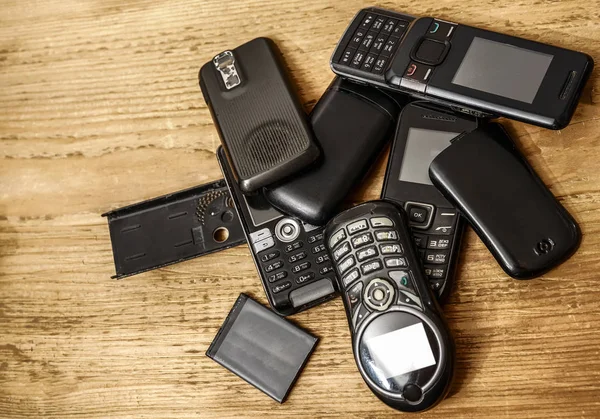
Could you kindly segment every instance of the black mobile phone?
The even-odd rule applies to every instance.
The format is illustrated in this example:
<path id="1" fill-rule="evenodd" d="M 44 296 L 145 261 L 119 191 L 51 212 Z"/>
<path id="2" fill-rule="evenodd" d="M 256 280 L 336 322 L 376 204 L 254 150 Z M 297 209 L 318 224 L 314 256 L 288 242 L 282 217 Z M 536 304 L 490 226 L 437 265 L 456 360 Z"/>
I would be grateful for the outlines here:
<path id="1" fill-rule="evenodd" d="M 341 203 L 355 185 L 363 178 L 375 159 L 391 136 L 401 105 L 395 100 L 408 101 L 409 97 L 405 95 L 397 95 L 395 99 L 378 89 L 368 86 L 364 86 L 336 77 L 315 106 L 310 116 L 310 121 L 317 140 L 322 150 L 322 157 L 319 162 L 291 179 L 266 188 L 265 197 L 277 208 L 288 214 L 293 215 L 310 224 L 323 225 L 335 214 Z"/>
<path id="2" fill-rule="evenodd" d="M 341 38 L 331 58 L 331 67 L 336 74 L 361 82 L 404 92 L 429 101 L 433 101 L 476 116 L 499 115 L 548 128 L 559 129 L 568 125 L 593 66 L 593 59 L 586 54 L 541 43 L 428 17 L 419 18 L 378 8 L 368 8 L 359 11 Z"/>
<path id="3" fill-rule="evenodd" d="M 287 216 L 270 205 L 261 193 L 245 196 L 235 181 L 223 148 L 219 147 L 217 151 L 217 158 L 231 194 L 253 258 L 270 305 L 279 314 L 285 316 L 307 309 L 337 296 L 335 274 L 324 244 L 323 228 L 307 224 L 293 217 Z"/>
<path id="4" fill-rule="evenodd" d="M 386 171 L 381 198 L 401 205 L 408 213 L 412 236 L 418 249 L 430 285 L 441 301 L 445 300 L 451 289 L 464 227 L 464 223 L 457 211 L 432 184 L 428 174 L 429 165 L 435 156 L 450 145 L 450 140 L 462 133 L 477 129 L 479 122 L 477 118 L 449 110 L 427 102 L 417 101 L 406 106 L 400 115 Z"/>
<path id="5" fill-rule="evenodd" d="M 281 55 L 272 40 L 265 38 L 257 38 L 234 49 L 220 53 L 202 67 L 199 73 L 200 87 L 218 131 L 227 157 L 242 191 L 251 193 L 265 186 L 288 177 L 316 160 L 320 154 L 305 114 L 285 70 Z"/>
<path id="6" fill-rule="evenodd" d="M 383 201 L 371 201 L 349 209 L 335 216 L 327 225 L 325 232 L 325 242 L 335 267 L 351 333 L 354 356 L 360 373 L 369 387 L 382 401 L 398 410 L 412 412 L 427 410 L 442 400 L 449 390 L 455 366 L 454 345 L 447 325 L 430 289 L 411 239 L 404 211 L 392 203 Z"/>
<path id="7" fill-rule="evenodd" d="M 540 275 L 561 263 L 573 254 L 579 245 L 581 234 L 578 226 L 573 218 L 551 193 L 517 149 L 509 136 L 500 124 L 491 123 L 454 139 L 451 145 L 439 154 L 431 163 L 429 173 L 433 183 L 460 211 L 471 225 L 507 274 L 518 279 L 526 279 Z"/>

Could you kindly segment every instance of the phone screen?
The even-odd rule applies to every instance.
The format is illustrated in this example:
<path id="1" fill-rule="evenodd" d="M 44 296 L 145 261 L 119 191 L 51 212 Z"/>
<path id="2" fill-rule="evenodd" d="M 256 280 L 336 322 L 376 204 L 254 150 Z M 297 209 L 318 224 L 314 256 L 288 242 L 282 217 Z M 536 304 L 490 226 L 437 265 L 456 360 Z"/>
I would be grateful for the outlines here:
<path id="1" fill-rule="evenodd" d="M 478 37 L 475 37 L 466 53 L 451 83 L 531 104 L 534 100 L 541 84 L 553 59 L 552 55 Z"/>
<path id="2" fill-rule="evenodd" d="M 244 195 L 243 197 L 245 201 L 253 223 L 255 227 L 259 226 L 268 222 L 279 218 L 284 215 L 272 207 L 266 200 L 262 194 L 256 194 L 254 195 Z"/>
<path id="3" fill-rule="evenodd" d="M 399 176 L 400 181 L 412 182 L 422 184 L 432 185 L 428 172 L 429 167 L 434 158 L 442 151 L 449 146 L 452 139 L 459 135 L 459 133 L 418 128 L 410 128 L 409 131 Z"/>

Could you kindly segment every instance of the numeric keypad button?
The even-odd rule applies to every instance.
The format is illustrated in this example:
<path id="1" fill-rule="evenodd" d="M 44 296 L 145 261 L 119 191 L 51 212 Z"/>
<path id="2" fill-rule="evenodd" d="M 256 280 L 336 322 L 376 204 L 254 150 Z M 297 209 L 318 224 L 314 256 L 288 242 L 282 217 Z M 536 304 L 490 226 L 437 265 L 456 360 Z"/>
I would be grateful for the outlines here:
<path id="1" fill-rule="evenodd" d="M 277 273 L 276 273 L 269 276 L 268 278 L 268 282 L 272 283 L 273 282 L 280 280 L 288 276 L 286 271 L 282 271 Z"/>
<path id="2" fill-rule="evenodd" d="M 311 266 L 310 262 L 307 261 L 300 264 L 296 265 L 292 268 L 292 272 L 295 273 L 297 273 L 307 269 Z"/>
<path id="3" fill-rule="evenodd" d="M 270 252 L 262 255 L 260 257 L 261 262 L 266 262 L 276 258 L 279 257 L 280 253 L 280 252 L 275 250 L 275 251 Z"/>
<path id="4" fill-rule="evenodd" d="M 307 282 L 315 278 L 315 276 L 314 272 L 311 272 L 304 274 L 297 277 L 295 281 L 298 284 L 302 284 Z"/>
<path id="5" fill-rule="evenodd" d="M 399 258 L 386 258 L 384 262 L 385 262 L 385 266 L 388 268 L 393 268 L 395 267 L 404 268 L 408 266 L 406 259 L 402 257 L 397 257 Z"/>
<path id="6" fill-rule="evenodd" d="M 346 49 L 342 55 L 339 62 L 341 64 L 349 66 L 356 52 L 356 48 L 346 48 Z"/>
<path id="7" fill-rule="evenodd" d="M 372 46 L 370 50 L 370 54 L 371 53 L 378 55 L 380 54 L 386 41 L 387 41 L 388 36 L 383 34 L 379 34 L 375 39 Z"/>
<path id="8" fill-rule="evenodd" d="M 350 66 L 354 68 L 360 68 L 364 59 L 366 55 L 366 52 L 358 50 L 355 54 L 353 58 Z"/>
<path id="9" fill-rule="evenodd" d="M 392 19 L 388 19 L 384 25 L 383 26 L 381 33 L 384 33 L 390 35 L 393 31 L 397 22 L 396 20 Z"/>
<path id="10" fill-rule="evenodd" d="M 379 246 L 380 250 L 383 255 L 398 254 L 398 255 L 403 254 L 403 250 L 401 245 L 399 244 L 383 244 Z"/>
<path id="11" fill-rule="evenodd" d="M 328 273 L 333 271 L 333 267 L 329 265 L 327 266 L 325 266 L 319 269 L 319 273 L 320 275 L 324 275 Z"/>
<path id="12" fill-rule="evenodd" d="M 396 231 L 392 230 L 390 231 L 379 231 L 375 232 L 375 235 L 378 241 L 387 241 L 398 240 L 398 235 Z"/>
<path id="13" fill-rule="evenodd" d="M 444 279 L 446 275 L 446 271 L 447 269 L 446 267 L 434 266 L 430 266 L 426 265 L 424 268 L 425 273 L 429 279 Z"/>
<path id="14" fill-rule="evenodd" d="M 376 74 L 382 74 L 384 69 L 385 69 L 387 64 L 389 60 L 389 58 L 380 56 L 376 59 L 374 68 L 373 68 L 372 72 Z"/>
<path id="15" fill-rule="evenodd" d="M 360 276 L 358 269 L 354 269 L 351 271 L 346 275 L 342 277 L 342 282 L 345 288 L 346 287 L 358 279 Z"/>
<path id="16" fill-rule="evenodd" d="M 362 66 L 361 69 L 365 71 L 370 72 L 372 69 L 376 59 L 376 54 L 370 53 L 366 56 L 366 57 Z"/>
<path id="17" fill-rule="evenodd" d="M 288 261 L 291 263 L 294 263 L 305 258 L 307 256 L 305 252 L 300 252 L 296 254 L 289 257 Z"/>
<path id="18" fill-rule="evenodd" d="M 451 237 L 449 236 L 429 236 L 427 242 L 427 248 L 430 249 L 442 250 L 449 249 L 451 242 Z"/>
<path id="19" fill-rule="evenodd" d="M 272 289 L 273 294 L 276 294 L 288 289 L 289 288 L 291 287 L 291 282 L 287 281 L 287 282 L 277 285 L 274 287 Z"/>
<path id="20" fill-rule="evenodd" d="M 432 264 L 446 264 L 448 261 L 448 252 L 446 251 L 427 251 L 425 254 L 425 260 L 424 258 L 425 263 Z"/>
<path id="21" fill-rule="evenodd" d="M 380 31 L 387 20 L 388 19 L 382 16 L 377 16 L 375 19 L 374 23 L 372 24 L 371 29 L 373 31 Z"/>
<path id="22" fill-rule="evenodd" d="M 382 52 L 381 50 L 381 55 L 385 56 L 390 57 L 393 55 L 397 48 L 399 44 L 400 40 L 399 38 L 392 36 L 390 36 L 383 47 Z"/>
<path id="23" fill-rule="evenodd" d="M 374 217 L 370 219 L 371 226 L 374 228 L 383 227 L 393 227 L 394 224 L 393 224 L 392 220 L 387 217 Z"/>
<path id="24" fill-rule="evenodd" d="M 356 255 L 359 262 L 361 262 L 365 260 L 378 255 L 377 249 L 375 246 L 371 246 L 357 252 Z"/>
<path id="25" fill-rule="evenodd" d="M 377 32 L 369 31 L 364 37 L 359 47 L 357 48 L 361 51 L 368 51 L 371 47 L 377 35 Z"/>
<path id="26" fill-rule="evenodd" d="M 367 30 L 370 29 L 375 19 L 375 15 L 371 13 L 368 13 L 363 19 L 363 20 L 361 23 L 360 28 Z"/>
<path id="27" fill-rule="evenodd" d="M 321 264 L 325 262 L 330 261 L 330 258 L 328 254 L 324 254 L 316 258 L 316 262 L 317 264 Z"/>
<path id="28" fill-rule="evenodd" d="M 303 242 L 299 241 L 292 244 L 286 246 L 285 251 L 287 253 L 289 253 L 295 250 L 297 250 L 299 249 L 303 246 Z"/>
<path id="29" fill-rule="evenodd" d="M 418 248 L 426 248 L 427 244 L 427 236 L 421 234 L 415 233 L 412 234 L 413 240 L 415 244 Z"/>
<path id="30" fill-rule="evenodd" d="M 351 251 L 350 245 L 349 242 L 344 242 L 338 247 L 334 249 L 333 253 L 333 257 L 335 261 L 339 260 Z"/>
<path id="31" fill-rule="evenodd" d="M 364 276 L 374 272 L 378 271 L 382 269 L 382 264 L 380 260 L 373 260 L 373 261 L 365 263 L 361 265 L 361 270 Z"/>
<path id="32" fill-rule="evenodd" d="M 356 49 L 360 46 L 363 39 L 367 31 L 365 29 L 359 28 L 355 31 L 355 32 L 353 36 L 348 45 L 348 48 L 352 48 Z"/>
<path id="33" fill-rule="evenodd" d="M 341 262 L 338 266 L 339 271 L 343 274 L 344 273 L 349 269 L 356 264 L 356 262 L 353 256 L 349 256 Z"/>
<path id="34" fill-rule="evenodd" d="M 323 240 L 324 235 L 322 234 L 324 233 L 320 233 L 309 237 L 307 240 L 308 243 L 311 244 L 321 240 Z"/>
<path id="35" fill-rule="evenodd" d="M 277 269 L 279 269 L 283 266 L 283 262 L 281 259 L 270 264 L 265 267 L 265 272 L 269 273 Z"/>
<path id="36" fill-rule="evenodd" d="M 370 244 L 374 242 L 373 235 L 370 233 L 365 233 L 351 239 L 352 243 L 352 245 L 355 249 Z"/>

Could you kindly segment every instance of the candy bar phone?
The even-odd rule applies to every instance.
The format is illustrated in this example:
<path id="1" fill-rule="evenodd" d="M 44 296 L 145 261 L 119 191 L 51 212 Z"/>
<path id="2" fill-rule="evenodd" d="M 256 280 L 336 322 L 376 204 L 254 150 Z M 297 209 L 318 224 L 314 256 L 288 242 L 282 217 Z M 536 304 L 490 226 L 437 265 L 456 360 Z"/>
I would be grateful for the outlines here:
<path id="1" fill-rule="evenodd" d="M 533 41 L 428 17 L 419 18 L 378 8 L 366 8 L 356 15 L 339 42 L 331 59 L 331 67 L 336 74 L 364 83 L 396 90 L 478 116 L 497 115 L 552 129 L 560 129 L 568 124 L 573 114 L 584 86 L 593 68 L 593 59 L 586 54 Z"/>
<path id="2" fill-rule="evenodd" d="M 217 149 L 217 157 L 232 197 L 252 255 L 270 305 L 279 315 L 289 315 L 311 307 L 336 296 L 335 275 L 323 241 L 323 227 L 316 227 L 279 212 L 268 203 L 262 194 L 244 195 L 235 181 L 222 147 Z"/>
<path id="3" fill-rule="evenodd" d="M 418 101 L 407 105 L 401 113 L 387 166 L 381 198 L 394 202 L 404 207 L 408 215 L 412 234 L 431 287 L 439 297 L 440 301 L 444 301 L 450 292 L 464 228 L 464 223 L 457 211 L 432 184 L 428 174 L 429 165 L 436 155 L 449 146 L 452 139 L 462 133 L 477 129 L 479 119 L 425 102 Z"/>

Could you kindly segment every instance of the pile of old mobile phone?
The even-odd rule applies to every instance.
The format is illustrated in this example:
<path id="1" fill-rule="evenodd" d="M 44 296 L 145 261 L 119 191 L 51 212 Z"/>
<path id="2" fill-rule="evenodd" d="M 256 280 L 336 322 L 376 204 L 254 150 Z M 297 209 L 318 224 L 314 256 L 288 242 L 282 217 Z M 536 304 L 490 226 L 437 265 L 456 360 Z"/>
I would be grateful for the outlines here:
<path id="1" fill-rule="evenodd" d="M 358 12 L 333 52 L 330 68 L 338 75 L 307 118 L 288 79 L 277 47 L 267 38 L 259 38 L 217 55 L 200 69 L 200 86 L 222 142 L 216 153 L 268 299 L 275 312 L 286 316 L 324 302 L 341 292 L 351 330 L 355 360 L 366 383 L 381 400 L 400 411 L 421 411 L 436 405 L 447 393 L 454 369 L 453 343 L 435 298 L 442 301 L 450 291 L 465 221 L 473 227 L 505 271 L 514 278 L 529 278 L 540 275 L 568 258 L 579 245 L 580 230 L 572 217 L 553 196 L 514 145 L 505 129 L 489 117 L 502 116 L 552 129 L 564 128 L 569 122 L 594 64 L 589 55 L 432 18 L 418 18 L 373 7 Z M 348 194 L 364 176 L 388 139 L 393 139 L 381 199 L 339 213 Z"/>
<path id="2" fill-rule="evenodd" d="M 395 96 L 336 77 L 307 118 L 288 78 L 278 49 L 270 39 L 257 38 L 230 51 L 223 52 L 201 68 L 199 76 L 201 88 L 222 140 L 217 157 L 234 202 L 264 288 L 270 304 L 278 314 L 287 315 L 306 309 L 336 296 L 337 282 L 323 239 L 323 226 L 337 211 L 342 201 L 370 167 L 393 131 L 404 95 Z"/>

